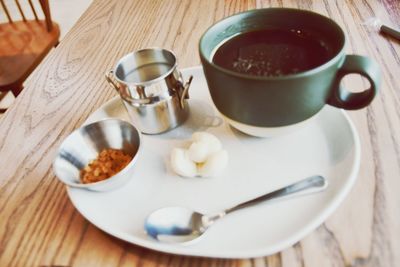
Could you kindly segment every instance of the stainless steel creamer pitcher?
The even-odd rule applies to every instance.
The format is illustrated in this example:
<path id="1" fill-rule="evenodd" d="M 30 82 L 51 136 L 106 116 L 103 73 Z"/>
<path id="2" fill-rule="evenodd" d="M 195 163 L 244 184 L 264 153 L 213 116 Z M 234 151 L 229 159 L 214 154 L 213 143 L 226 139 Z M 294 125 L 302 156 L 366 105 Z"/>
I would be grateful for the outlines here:
<path id="1" fill-rule="evenodd" d="M 185 84 L 181 74 L 177 67 L 177 61 L 175 56 L 172 52 L 165 49 L 155 48 L 149 48 L 136 51 L 126 55 L 119 60 L 114 69 L 106 73 L 106 79 L 114 89 L 118 91 L 128 112 L 129 116 L 133 123 L 142 133 L 149 134 L 156 134 L 164 132 L 176 127 L 185 121 L 188 116 L 189 110 L 187 100 L 189 98 L 188 91 L 192 79 L 192 75 Z"/>

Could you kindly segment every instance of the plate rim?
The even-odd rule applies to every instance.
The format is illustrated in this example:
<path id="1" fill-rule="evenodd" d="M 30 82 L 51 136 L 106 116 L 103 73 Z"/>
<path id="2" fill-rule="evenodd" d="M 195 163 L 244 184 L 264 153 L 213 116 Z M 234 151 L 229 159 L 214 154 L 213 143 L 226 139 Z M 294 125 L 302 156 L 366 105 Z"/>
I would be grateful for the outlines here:
<path id="1" fill-rule="evenodd" d="M 87 217 L 76 202 L 72 195 L 70 186 L 66 186 L 68 197 L 73 205 L 84 218 L 99 229 L 108 234 L 126 242 L 156 251 L 178 255 L 215 258 L 236 259 L 243 259 L 263 257 L 280 252 L 300 241 L 325 222 L 342 203 L 352 188 L 357 178 L 360 166 L 361 154 L 361 148 L 359 136 L 357 130 L 349 116 L 343 109 L 336 109 L 342 115 L 349 126 L 354 143 L 354 155 L 352 158 L 353 161 L 350 172 L 340 191 L 338 191 L 332 199 L 330 204 L 317 216 L 306 225 L 302 230 L 283 241 L 279 242 L 275 245 L 264 248 L 252 249 L 251 253 L 247 251 L 233 252 L 226 252 L 219 250 L 206 253 L 202 253 L 199 251 L 183 251 L 179 249 L 190 244 L 170 244 L 158 243 L 152 240 L 147 240 L 131 235 L 127 235 L 115 230 L 104 227 Z M 99 108 L 92 112 L 82 124 L 83 125 L 89 122 L 94 113 L 115 102 L 119 101 L 118 95 L 104 102 Z M 195 66 L 181 69 L 182 74 L 189 73 L 195 71 L 202 71 L 202 66 Z"/>

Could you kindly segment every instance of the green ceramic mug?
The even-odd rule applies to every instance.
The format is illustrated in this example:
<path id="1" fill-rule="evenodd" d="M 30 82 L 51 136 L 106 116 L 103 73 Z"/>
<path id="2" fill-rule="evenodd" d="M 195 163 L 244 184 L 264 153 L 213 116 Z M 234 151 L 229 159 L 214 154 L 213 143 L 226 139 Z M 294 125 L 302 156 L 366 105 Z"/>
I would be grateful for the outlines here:
<path id="1" fill-rule="evenodd" d="M 303 10 L 284 8 L 268 8 L 248 11 L 225 18 L 212 26 L 203 34 L 199 44 L 200 57 L 211 96 L 216 107 L 232 126 L 251 135 L 262 136 L 271 136 L 292 130 L 308 121 L 323 108 L 325 104 L 345 109 L 359 109 L 369 105 L 377 93 L 381 78 L 379 66 L 372 60 L 366 57 L 355 55 L 346 55 L 344 51 L 346 41 L 344 32 L 333 20 L 316 13 Z M 330 58 L 317 67 L 298 73 L 273 77 L 262 77 L 239 73 L 220 66 L 213 63 L 213 54 L 226 40 L 243 33 L 271 28 L 298 29 L 316 32 L 329 46 L 332 51 Z M 353 73 L 359 74 L 368 79 L 370 86 L 366 91 L 355 93 L 350 92 L 341 86 L 341 81 L 344 76 Z"/>

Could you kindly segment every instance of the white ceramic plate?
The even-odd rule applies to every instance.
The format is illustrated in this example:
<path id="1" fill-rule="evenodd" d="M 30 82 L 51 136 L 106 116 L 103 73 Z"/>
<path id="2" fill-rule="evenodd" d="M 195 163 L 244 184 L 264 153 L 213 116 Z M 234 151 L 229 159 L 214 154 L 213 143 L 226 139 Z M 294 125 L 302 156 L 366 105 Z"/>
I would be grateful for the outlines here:
<path id="1" fill-rule="evenodd" d="M 192 73 L 194 77 L 190 92 L 190 117 L 184 125 L 162 135 L 143 135 L 143 147 L 131 180 L 126 186 L 115 191 L 98 193 L 79 189 L 68 188 L 69 197 L 74 205 L 85 218 L 103 231 L 128 242 L 152 249 L 175 254 L 228 258 L 246 258 L 264 256 L 283 250 L 301 239 L 321 224 L 338 206 L 350 190 L 357 176 L 360 160 L 360 147 L 357 133 L 348 116 L 341 110 L 327 106 L 305 128 L 285 136 L 270 138 L 259 138 L 247 136 L 232 128 L 221 119 L 211 100 L 201 67 L 195 67 L 183 70 L 185 78 Z M 159 243 L 146 236 L 143 226 L 146 216 L 152 211 L 161 207 L 179 205 L 203 212 L 215 212 L 314 174 L 324 175 L 329 181 L 329 188 L 322 193 L 271 203 L 262 204 L 231 214 L 218 222 L 197 242 L 185 245 Z M 207 131 L 219 137 L 230 156 L 229 165 L 220 177 L 204 179 L 198 178 L 187 179 L 176 176 L 171 170 L 169 164 L 169 153 L 174 146 L 184 147 L 194 131 Z M 90 116 L 87 123 L 108 117 L 116 117 L 128 120 L 127 115 L 119 98 L 113 98 Z"/>

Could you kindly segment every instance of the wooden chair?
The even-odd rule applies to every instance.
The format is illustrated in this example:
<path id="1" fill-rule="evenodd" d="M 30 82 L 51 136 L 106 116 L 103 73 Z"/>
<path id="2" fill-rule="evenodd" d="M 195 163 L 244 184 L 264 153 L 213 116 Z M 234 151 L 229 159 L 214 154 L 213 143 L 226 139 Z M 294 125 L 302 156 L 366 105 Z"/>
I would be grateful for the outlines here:
<path id="1" fill-rule="evenodd" d="M 12 18 L 9 7 L 4 0 L 0 0 L 1 8 L 9 21 L 0 25 L 0 92 L 12 91 L 14 96 L 18 96 L 23 87 L 23 82 L 38 65 L 50 50 L 58 44 L 60 33 L 59 27 L 56 23 L 52 22 L 48 0 L 38 0 L 45 19 L 39 19 L 38 14 L 31 0 L 24 0 L 29 2 L 30 9 L 33 15 L 34 19 L 28 20 L 18 0 L 15 0 L 15 4 L 22 19 L 18 21 Z"/>

